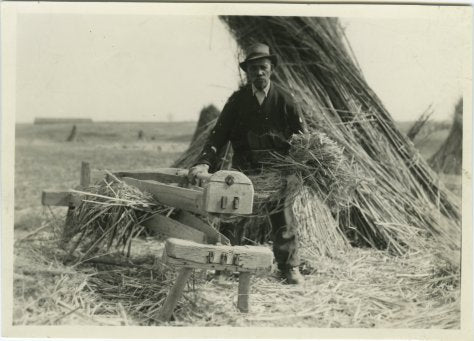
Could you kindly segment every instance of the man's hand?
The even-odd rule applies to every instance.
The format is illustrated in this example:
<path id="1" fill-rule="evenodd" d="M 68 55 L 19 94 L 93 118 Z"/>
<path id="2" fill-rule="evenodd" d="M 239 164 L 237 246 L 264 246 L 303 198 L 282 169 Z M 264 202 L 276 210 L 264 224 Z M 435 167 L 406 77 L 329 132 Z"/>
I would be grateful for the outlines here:
<path id="1" fill-rule="evenodd" d="M 205 164 L 198 164 L 189 169 L 188 176 L 188 180 L 190 184 L 195 185 L 197 184 L 197 176 L 200 175 L 208 175 L 209 165 Z"/>

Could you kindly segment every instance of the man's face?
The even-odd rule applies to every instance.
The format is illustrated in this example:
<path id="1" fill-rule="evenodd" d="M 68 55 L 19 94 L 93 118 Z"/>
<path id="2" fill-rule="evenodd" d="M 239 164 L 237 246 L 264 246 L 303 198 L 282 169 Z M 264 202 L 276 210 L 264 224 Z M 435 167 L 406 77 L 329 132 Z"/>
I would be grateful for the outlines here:
<path id="1" fill-rule="evenodd" d="M 253 61 L 248 62 L 247 67 L 247 78 L 257 89 L 262 90 L 265 88 L 270 81 L 270 77 L 273 71 L 273 67 L 271 61 L 268 59 L 258 59 Z"/>

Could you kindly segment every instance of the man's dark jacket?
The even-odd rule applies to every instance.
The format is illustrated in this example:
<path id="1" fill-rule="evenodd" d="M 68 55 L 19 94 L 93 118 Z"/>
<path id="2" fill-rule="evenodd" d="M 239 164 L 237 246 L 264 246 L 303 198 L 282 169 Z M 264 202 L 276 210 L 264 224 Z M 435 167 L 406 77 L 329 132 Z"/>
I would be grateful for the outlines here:
<path id="1" fill-rule="evenodd" d="M 249 84 L 234 92 L 225 105 L 206 143 L 197 163 L 210 165 L 211 171 L 215 170 L 216 156 L 221 148 L 230 140 L 234 151 L 232 167 L 243 171 L 260 168 L 259 162 L 270 151 L 275 151 L 284 154 L 288 152 L 289 146 L 288 141 L 292 134 L 304 131 L 299 110 L 294 101 L 293 97 L 272 82 L 267 95 L 261 106 L 253 93 L 251 85 Z"/>

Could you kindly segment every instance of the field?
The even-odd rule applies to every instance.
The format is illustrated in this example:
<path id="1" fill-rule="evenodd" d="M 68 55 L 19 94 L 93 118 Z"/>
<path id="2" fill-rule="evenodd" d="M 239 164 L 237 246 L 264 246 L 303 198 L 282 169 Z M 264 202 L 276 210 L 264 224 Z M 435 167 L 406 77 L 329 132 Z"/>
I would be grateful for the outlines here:
<path id="1" fill-rule="evenodd" d="M 64 265 L 56 239 L 61 230 L 66 211 L 62 208 L 44 208 L 40 202 L 42 189 L 68 189 L 78 185 L 81 161 L 89 161 L 94 169 L 121 170 L 150 170 L 171 165 L 174 159 L 186 149 L 194 129 L 194 123 L 108 123 L 77 124 L 78 137 L 75 142 L 65 142 L 72 125 L 62 124 L 40 125 L 18 124 L 16 128 L 15 165 L 15 214 L 14 301 L 13 322 L 18 325 L 68 325 L 81 324 L 104 325 L 160 325 L 155 317 L 173 278 L 173 269 L 155 268 L 124 269 L 112 266 L 86 264 Z M 460 319 L 458 279 L 447 274 L 430 253 L 412 252 L 403 257 L 394 257 L 382 251 L 367 249 L 353 249 L 334 258 L 317 258 L 318 267 L 307 271 L 306 282 L 301 288 L 282 285 L 274 273 L 269 276 L 256 278 L 253 283 L 250 314 L 240 314 L 236 308 L 237 292 L 237 280 L 232 277 L 222 284 L 207 279 L 208 274 L 196 271 L 170 325 L 207 326 L 280 326 L 352 328 L 459 328 Z M 441 129 L 419 138 L 415 143 L 424 157 L 429 157 L 448 135 L 448 129 Z M 153 251 L 159 254 L 161 243 L 153 238 L 142 238 L 134 243 L 133 254 Z M 443 176 L 446 186 L 461 197 L 460 176 Z M 141 129 L 145 138 L 138 140 L 138 133 Z"/>

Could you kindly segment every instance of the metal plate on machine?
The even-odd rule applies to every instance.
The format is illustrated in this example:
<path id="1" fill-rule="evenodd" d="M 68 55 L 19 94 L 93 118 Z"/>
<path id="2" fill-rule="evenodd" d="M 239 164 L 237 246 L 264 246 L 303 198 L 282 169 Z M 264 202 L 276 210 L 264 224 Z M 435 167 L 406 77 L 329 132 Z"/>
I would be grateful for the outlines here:
<path id="1" fill-rule="evenodd" d="M 251 180 L 241 172 L 225 170 L 227 171 L 219 171 L 213 174 L 212 175 L 204 186 L 204 193 L 203 204 L 204 208 L 207 212 L 214 213 L 243 214 L 252 214 L 254 190 Z"/>

